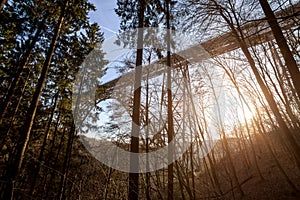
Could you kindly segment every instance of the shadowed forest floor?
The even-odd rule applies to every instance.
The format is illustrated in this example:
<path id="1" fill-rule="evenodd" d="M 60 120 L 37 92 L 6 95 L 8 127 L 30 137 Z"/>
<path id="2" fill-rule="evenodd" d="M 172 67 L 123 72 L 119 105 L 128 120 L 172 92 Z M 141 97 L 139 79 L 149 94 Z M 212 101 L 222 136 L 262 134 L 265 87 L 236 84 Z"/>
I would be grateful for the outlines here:
<path id="1" fill-rule="evenodd" d="M 250 153 L 249 149 L 237 152 L 232 152 L 233 163 L 236 170 L 237 176 L 244 193 L 243 196 L 239 193 L 236 186 L 234 186 L 232 191 L 232 181 L 229 177 L 228 159 L 225 157 L 218 161 L 215 168 L 217 172 L 223 196 L 224 197 L 219 197 L 212 195 L 204 195 L 198 194 L 205 199 L 245 199 L 249 200 L 258 199 L 256 200 L 267 199 L 279 200 L 286 199 L 300 199 L 300 195 L 299 191 L 300 187 L 300 174 L 293 158 L 288 153 L 287 147 L 284 147 L 278 143 L 278 140 L 269 138 L 273 141 L 273 146 L 272 148 L 277 159 L 289 179 L 285 176 L 276 163 L 274 158 L 268 150 L 266 146 L 263 142 L 261 136 L 256 136 L 256 140 L 254 141 L 254 145 L 258 166 L 261 172 L 262 178 L 260 176 L 254 162 L 253 156 L 249 155 L 250 159 L 250 163 L 247 164 L 245 155 Z M 203 192 L 208 194 L 212 194 L 214 189 L 207 184 L 207 173 L 205 173 L 196 178 L 196 187 L 202 187 L 199 192 Z M 295 190 L 291 184 L 294 184 L 298 191 Z M 207 190 L 202 191 L 207 185 Z M 291 180 L 291 183 L 287 182 Z"/>
<path id="2" fill-rule="evenodd" d="M 212 166 L 201 170 L 194 173 L 195 199 L 221 199 L 266 200 L 286 200 L 300 199 L 300 174 L 294 159 L 289 152 L 288 146 L 282 144 L 275 133 L 264 136 L 268 140 L 274 156 L 273 156 L 261 135 L 252 135 L 253 145 L 257 162 L 256 167 L 252 151 L 249 145 L 241 150 L 237 149 L 235 143 L 240 143 L 242 139 L 228 138 L 230 142 L 230 151 L 233 165 L 235 169 L 237 177 L 244 195 L 242 195 L 234 181 L 232 171 L 230 168 L 228 155 L 218 159 L 210 154 L 213 161 L 217 179 L 219 182 L 221 193 L 217 188 L 212 177 Z M 90 173 L 95 174 L 90 177 L 101 177 L 103 183 L 98 186 L 102 193 L 107 182 L 108 184 L 107 199 L 114 199 L 126 197 L 128 178 L 128 174 L 114 170 L 109 171 L 109 169 L 101 164 L 93 158 L 86 156 L 90 158 L 89 164 Z M 183 160 L 178 160 L 174 166 L 174 199 L 193 199 L 193 185 L 190 170 L 182 165 Z M 167 170 L 160 170 L 151 173 L 150 183 L 151 187 L 151 199 L 167 199 Z M 145 190 L 145 174 L 140 175 L 141 190 L 140 199 L 146 199 L 144 192 Z M 222 144 L 220 140 L 215 146 L 215 150 L 222 151 Z M 91 166 L 98 166 L 104 169 L 100 171 L 91 168 Z M 110 177 L 108 182 L 102 177 Z M 259 168 L 261 175 L 260 177 L 257 167 Z M 124 148 L 128 150 L 128 144 Z M 94 182 L 93 178 L 88 181 Z M 180 173 L 180 182 L 178 178 Z M 89 155 L 86 151 L 85 155 Z"/>

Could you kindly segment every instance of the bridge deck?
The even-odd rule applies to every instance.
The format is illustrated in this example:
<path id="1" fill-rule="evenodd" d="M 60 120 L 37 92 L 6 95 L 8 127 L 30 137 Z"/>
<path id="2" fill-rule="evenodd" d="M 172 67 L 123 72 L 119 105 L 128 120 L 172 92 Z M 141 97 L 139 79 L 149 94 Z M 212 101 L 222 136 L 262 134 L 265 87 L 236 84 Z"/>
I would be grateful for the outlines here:
<path id="1" fill-rule="evenodd" d="M 182 66 L 188 63 L 201 62 L 199 61 L 207 59 L 210 57 L 214 57 L 238 49 L 239 45 L 231 31 L 194 46 L 182 51 L 176 53 L 171 56 L 172 63 L 172 67 L 174 68 Z M 242 28 L 245 38 L 248 47 L 254 46 L 270 41 L 274 39 L 274 37 L 266 19 L 260 19 L 248 23 L 242 26 Z M 285 31 L 291 29 L 292 27 L 299 26 L 299 22 L 297 18 L 300 13 L 300 2 L 293 6 L 276 13 L 275 14 L 281 27 Z M 97 93 L 96 97 L 99 101 L 109 98 L 113 88 L 120 79 L 125 79 L 132 80 L 132 72 L 128 72 L 130 73 L 125 74 L 120 77 L 101 85 L 97 89 Z M 162 59 L 144 67 L 143 70 L 147 72 L 144 76 L 148 75 L 149 78 L 155 77 L 160 75 L 164 72 L 165 68 L 162 64 L 166 61 L 166 57 Z"/>

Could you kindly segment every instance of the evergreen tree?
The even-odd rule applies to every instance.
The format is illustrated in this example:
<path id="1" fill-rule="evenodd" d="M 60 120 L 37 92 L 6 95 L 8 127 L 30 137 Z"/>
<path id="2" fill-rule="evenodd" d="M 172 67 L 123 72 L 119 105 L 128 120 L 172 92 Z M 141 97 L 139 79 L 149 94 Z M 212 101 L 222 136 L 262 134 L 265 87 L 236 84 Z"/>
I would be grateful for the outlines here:
<path id="1" fill-rule="evenodd" d="M 68 172 L 73 141 L 76 135 L 72 118 L 72 108 L 71 103 L 73 84 L 80 65 L 94 48 L 98 56 L 93 64 L 98 68 L 99 79 L 105 72 L 105 66 L 104 55 L 100 48 L 103 41 L 103 36 L 97 24 L 90 24 L 88 13 L 96 7 L 86 0 L 74 1 L 70 0 L 52 1 L 9 1 L 1 12 L 1 23 L 0 42 L 1 50 L 0 56 L 1 64 L 0 68 L 1 88 L 1 140 L 0 144 L 1 152 L 1 165 L 6 167 L 1 168 L 1 199 L 22 198 L 27 195 L 32 196 L 38 195 L 39 200 L 44 195 L 59 191 L 59 198 L 63 198 L 68 184 L 64 179 L 55 187 L 49 187 L 45 192 L 39 185 L 57 178 L 53 171 L 50 176 L 54 178 L 49 179 L 49 172 L 40 166 L 44 161 L 58 170 L 60 165 L 56 155 L 62 154 L 66 150 L 62 165 L 62 173 L 68 176 Z M 23 188 L 28 188 L 28 194 L 17 191 L 14 187 Z M 26 184 L 25 180 L 32 180 Z M 63 142 L 67 138 L 68 143 Z M 51 156 L 48 160 L 46 155 Z"/>

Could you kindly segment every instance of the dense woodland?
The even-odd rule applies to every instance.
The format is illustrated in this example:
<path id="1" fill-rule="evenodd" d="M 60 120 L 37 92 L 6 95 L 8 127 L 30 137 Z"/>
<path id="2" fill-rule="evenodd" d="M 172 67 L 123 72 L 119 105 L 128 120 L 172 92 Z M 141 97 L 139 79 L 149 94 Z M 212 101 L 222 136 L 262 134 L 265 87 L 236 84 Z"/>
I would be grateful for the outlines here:
<path id="1" fill-rule="evenodd" d="M 115 67 L 119 69 L 121 77 L 140 82 L 141 87 L 132 82 L 120 88 L 114 80 L 108 83 L 100 82 L 108 67 L 102 45 L 105 40 L 99 25 L 90 22 L 89 13 L 97 8 L 87 0 L 28 0 L 24 1 L 10 0 L 0 0 L 0 7 L 0 158 L 0 200 L 25 199 L 88 199 L 148 199 L 300 199 L 300 74 L 299 70 L 300 56 L 300 2 L 293 0 L 186 0 L 179 1 L 163 0 L 117 0 L 115 11 L 120 18 L 120 34 L 116 43 L 121 47 L 136 46 L 142 47 L 121 58 Z M 181 148 L 182 139 L 189 140 L 189 146 L 179 159 L 162 169 L 145 173 L 126 173 L 107 166 L 96 159 L 88 150 L 87 144 L 92 141 L 97 144 L 107 140 L 130 152 L 152 152 L 164 147 L 178 136 L 182 138 L 175 148 Z M 141 28 L 135 38 L 121 33 L 144 27 L 156 27 L 182 31 L 192 38 L 209 56 L 199 62 L 184 59 L 171 51 L 176 44 L 168 32 L 161 39 L 165 48 L 149 48 L 148 31 Z M 80 116 L 86 119 L 84 126 L 78 126 L 78 113 L 74 111 L 74 99 L 80 90 L 84 92 L 93 84 L 98 86 L 94 101 L 93 118 L 85 118 L 91 112 L 88 107 Z M 153 63 L 167 68 L 154 76 L 149 75 L 147 65 Z M 126 106 L 125 110 L 115 102 L 101 104 L 114 95 Z M 139 138 L 132 136 L 132 122 L 140 125 Z M 87 130 L 99 131 L 102 138 L 91 138 Z M 88 66 L 88 72 L 77 74 L 84 66 Z M 84 80 L 84 84 L 76 88 L 77 79 Z M 101 122 L 104 111 L 110 121 Z M 193 55 L 194 59 L 201 55 L 199 49 Z M 130 167 L 137 167 L 133 161 Z"/>

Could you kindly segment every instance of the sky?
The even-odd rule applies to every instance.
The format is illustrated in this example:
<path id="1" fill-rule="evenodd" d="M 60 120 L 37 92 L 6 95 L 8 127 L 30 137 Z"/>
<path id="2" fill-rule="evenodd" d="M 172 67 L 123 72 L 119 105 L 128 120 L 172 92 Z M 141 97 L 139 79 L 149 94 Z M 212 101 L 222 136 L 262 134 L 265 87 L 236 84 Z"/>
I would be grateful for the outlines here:
<path id="1" fill-rule="evenodd" d="M 95 22 L 99 23 L 98 24 L 101 28 L 101 30 L 104 34 L 105 41 L 104 45 L 111 45 L 111 42 L 107 42 L 107 41 L 114 40 L 114 37 L 118 31 L 120 22 L 119 18 L 116 14 L 114 10 L 117 6 L 116 2 L 118 1 L 116 0 L 90 0 L 96 7 L 96 11 L 93 11 L 89 13 L 91 23 Z M 108 65 L 108 69 L 106 74 L 101 79 L 102 83 L 104 83 L 114 79 L 118 77 L 119 76 L 115 70 L 113 65 Z M 109 111 L 105 109 L 107 108 L 105 107 L 109 105 L 109 101 L 105 101 L 100 103 L 100 105 L 105 111 L 100 114 L 100 122 L 99 120 L 97 121 L 101 124 L 99 125 L 104 125 L 105 123 L 110 121 L 109 118 Z M 89 137 L 96 138 L 99 133 L 98 132 L 94 133 L 90 132 L 88 134 Z"/>
<path id="2" fill-rule="evenodd" d="M 101 27 L 101 31 L 105 32 L 104 33 L 104 37 L 107 38 L 111 37 L 117 32 L 118 32 L 119 23 L 120 23 L 118 16 L 114 13 L 114 8 L 116 8 L 116 4 L 117 0 L 91 0 L 91 2 L 95 5 L 97 10 L 95 12 L 91 12 L 90 14 L 90 18 L 92 22 L 97 22 Z"/>
<path id="3" fill-rule="evenodd" d="M 117 0 L 90 0 L 96 7 L 96 11 L 90 12 L 89 16 L 92 23 L 96 21 L 101 28 L 101 30 L 104 34 L 104 36 L 105 40 L 103 45 L 107 47 L 106 48 L 102 49 L 105 51 L 106 55 L 114 56 L 111 52 L 107 52 L 107 48 L 110 50 L 112 49 L 116 50 L 116 48 L 114 44 L 113 45 L 114 37 L 118 31 L 120 22 L 119 18 L 116 14 L 114 10 L 117 6 Z M 116 59 L 117 61 L 118 55 L 119 57 L 120 52 L 117 52 L 116 56 L 112 59 L 108 59 L 111 63 L 107 66 L 108 68 L 107 72 L 104 77 L 101 78 L 101 82 L 104 83 L 114 79 L 118 77 L 119 76 L 113 64 Z"/>
<path id="4" fill-rule="evenodd" d="M 108 65 L 109 68 L 105 76 L 101 78 L 102 84 L 118 77 L 119 75 L 114 68 L 114 63 L 119 60 L 119 56 L 124 54 L 123 48 L 117 47 L 113 43 L 114 37 L 118 31 L 120 22 L 119 17 L 115 14 L 114 10 L 117 6 L 116 4 L 117 0 L 90 0 L 95 5 L 97 10 L 93 12 L 90 12 L 90 18 L 91 22 L 97 22 L 101 28 L 104 33 L 105 41 L 103 45 L 104 49 L 110 51 L 105 51 L 107 56 L 108 55 L 112 58 L 108 59 L 112 65 Z M 109 111 L 105 108 L 109 103 L 105 101 L 99 105 L 106 110 L 100 115 L 101 121 L 101 125 L 105 125 L 105 122 L 109 122 L 109 118 L 108 116 Z M 187 40 L 184 41 L 187 43 Z M 91 134 L 90 136 L 94 137 Z"/>

